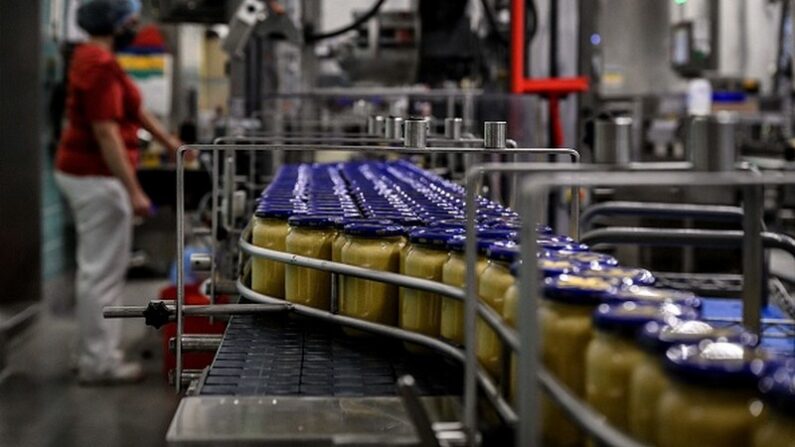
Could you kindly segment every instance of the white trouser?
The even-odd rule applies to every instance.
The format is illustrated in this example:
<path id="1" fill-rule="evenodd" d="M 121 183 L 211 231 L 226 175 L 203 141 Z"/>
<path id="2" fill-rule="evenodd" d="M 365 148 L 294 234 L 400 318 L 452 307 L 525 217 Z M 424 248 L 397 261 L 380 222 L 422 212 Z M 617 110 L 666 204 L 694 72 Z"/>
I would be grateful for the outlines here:
<path id="1" fill-rule="evenodd" d="M 55 172 L 56 183 L 66 197 L 74 217 L 77 233 L 77 246 L 76 311 L 79 328 L 78 351 L 78 365 L 82 373 L 101 373 L 110 371 L 121 362 L 121 319 L 103 319 L 102 307 L 121 304 L 126 273 L 129 263 L 132 234 L 132 209 L 128 195 L 121 182 L 114 177 L 76 176 Z"/>

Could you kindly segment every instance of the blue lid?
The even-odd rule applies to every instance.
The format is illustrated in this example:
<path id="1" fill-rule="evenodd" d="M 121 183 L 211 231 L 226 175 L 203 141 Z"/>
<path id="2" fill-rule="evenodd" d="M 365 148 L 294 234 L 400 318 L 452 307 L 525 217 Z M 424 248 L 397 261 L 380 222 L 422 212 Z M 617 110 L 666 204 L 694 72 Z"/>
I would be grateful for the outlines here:
<path id="1" fill-rule="evenodd" d="M 409 234 L 409 240 L 412 244 L 425 245 L 440 248 L 446 248 L 450 238 L 456 235 L 461 235 L 462 231 L 461 229 L 447 229 L 425 228 L 421 228 L 413 230 Z"/>
<path id="2" fill-rule="evenodd" d="M 288 219 L 288 223 L 290 226 L 299 227 L 324 228 L 333 228 L 335 224 L 334 218 L 329 216 L 313 215 L 302 215 L 298 216 L 293 216 Z"/>
<path id="3" fill-rule="evenodd" d="M 258 209 L 255 213 L 255 217 L 266 218 L 278 219 L 287 220 L 291 216 L 297 213 L 293 209 L 289 208 L 283 208 L 266 208 Z"/>
<path id="4" fill-rule="evenodd" d="M 568 274 L 577 273 L 576 266 L 570 261 L 564 258 L 560 258 L 541 255 L 538 260 L 538 266 L 545 277 L 552 277 L 564 274 Z"/>
<path id="5" fill-rule="evenodd" d="M 621 336 L 634 338 L 640 329 L 646 324 L 653 321 L 664 323 L 674 323 L 678 320 L 692 320 L 698 317 L 698 313 L 695 309 L 670 303 L 658 304 L 626 301 L 619 303 L 610 304 L 604 303 L 599 305 L 593 315 L 593 325 L 601 331 L 613 333 Z"/>
<path id="6" fill-rule="evenodd" d="M 666 372 L 674 378 L 678 380 L 708 388 L 755 389 L 757 385 L 757 375 L 764 371 L 765 364 L 764 360 L 758 351 L 742 344 L 719 341 L 719 342 L 706 341 L 699 344 L 682 344 L 673 346 L 666 351 L 664 365 Z"/>
<path id="7" fill-rule="evenodd" d="M 618 266 L 618 261 L 613 257 L 605 254 L 589 251 L 583 251 L 563 249 L 554 253 L 555 256 L 567 259 L 574 263 L 578 264 L 582 267 L 597 268 L 601 266 Z"/>
<path id="8" fill-rule="evenodd" d="M 609 298 L 612 298 L 616 291 L 615 286 L 609 282 L 599 278 L 587 278 L 578 276 L 574 274 L 564 274 L 555 277 L 545 278 L 544 283 L 544 295 L 547 299 L 564 303 L 578 305 L 595 306 Z"/>
<path id="9" fill-rule="evenodd" d="M 344 226 L 343 230 L 345 234 L 367 237 L 392 237 L 404 235 L 406 230 L 402 227 L 397 225 L 386 225 L 386 226 L 373 223 L 363 223 L 351 223 Z"/>
<path id="10" fill-rule="evenodd" d="M 690 292 L 677 290 L 636 285 L 619 287 L 612 299 L 622 300 L 652 302 L 671 302 L 684 305 L 698 309 L 702 307 L 702 300 Z"/>
<path id="11" fill-rule="evenodd" d="M 447 244 L 447 248 L 452 251 L 463 253 L 465 251 L 466 241 L 466 235 L 457 235 L 450 238 Z M 477 250 L 479 254 L 485 254 L 490 246 L 497 242 L 504 242 L 503 240 L 487 238 L 478 238 L 476 244 Z"/>
<path id="12" fill-rule="evenodd" d="M 671 347 L 678 344 L 698 344 L 704 341 L 721 341 L 754 346 L 758 343 L 758 338 L 744 329 L 739 325 L 722 326 L 707 322 L 693 319 L 688 321 L 679 321 L 667 323 L 655 321 L 648 323 L 638 335 L 639 344 L 649 351 L 663 354 Z"/>
<path id="13" fill-rule="evenodd" d="M 619 285 L 654 285 L 655 279 L 652 273 L 646 269 L 634 268 L 626 268 L 618 266 L 601 265 L 593 266 L 592 265 L 585 268 L 577 268 L 577 274 L 586 277 L 597 277 L 612 281 Z"/>
<path id="14" fill-rule="evenodd" d="M 795 415 L 795 358 L 790 358 L 784 361 L 780 361 L 773 363 L 769 369 L 763 375 L 759 383 L 759 390 L 761 391 L 763 400 L 775 410 L 790 416 Z"/>
<path id="15" fill-rule="evenodd" d="M 519 257 L 519 246 L 513 242 L 495 242 L 494 244 L 490 245 L 486 252 L 488 259 L 504 262 L 511 263 L 515 262 Z"/>
<path id="16" fill-rule="evenodd" d="M 505 229 L 491 228 L 477 228 L 477 235 L 479 238 L 490 239 L 494 239 L 510 241 L 514 241 L 518 239 L 518 234 L 514 231 L 509 230 Z"/>
<path id="17" fill-rule="evenodd" d="M 459 228 L 463 229 L 466 225 L 466 220 L 462 219 L 444 219 L 440 220 L 434 220 L 428 224 L 429 227 L 450 228 Z"/>
<path id="18" fill-rule="evenodd" d="M 550 239 L 538 239 L 537 244 L 540 249 L 548 251 L 580 252 L 589 251 L 589 247 L 585 244 L 577 243 L 572 243 L 557 241 Z"/>

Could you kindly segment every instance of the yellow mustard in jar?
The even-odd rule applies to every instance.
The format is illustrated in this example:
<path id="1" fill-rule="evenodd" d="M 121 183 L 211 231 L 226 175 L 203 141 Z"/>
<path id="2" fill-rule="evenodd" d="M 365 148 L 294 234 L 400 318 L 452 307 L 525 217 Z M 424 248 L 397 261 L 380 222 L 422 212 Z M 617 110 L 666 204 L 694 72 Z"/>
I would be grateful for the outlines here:
<path id="1" fill-rule="evenodd" d="M 514 243 L 506 243 L 498 242 L 490 246 L 487 251 L 488 265 L 479 276 L 478 289 L 478 295 L 483 302 L 501 316 L 503 312 L 503 299 L 508 288 L 515 283 L 515 279 L 510 270 L 510 266 L 519 256 L 518 246 Z M 476 325 L 477 351 L 478 360 L 493 377 L 499 377 L 502 370 L 502 357 L 503 345 L 495 331 L 483 319 L 478 318 Z"/>
<path id="2" fill-rule="evenodd" d="M 695 319 L 698 313 L 693 309 L 670 303 L 652 303 L 624 302 L 612 304 L 600 304 L 593 316 L 595 334 L 586 351 L 586 401 L 594 409 L 603 415 L 612 426 L 627 433 L 629 425 L 629 408 L 630 380 L 633 370 L 643 363 L 644 355 L 636 341 L 637 334 L 646 323 L 653 321 L 672 322 L 678 319 Z"/>
<path id="3" fill-rule="evenodd" d="M 539 322 L 542 362 L 549 371 L 553 375 L 574 394 L 581 399 L 585 399 L 585 353 L 588 345 L 592 338 L 592 314 L 604 298 L 612 296 L 616 289 L 608 282 L 600 278 L 584 278 L 573 275 L 562 275 L 558 277 L 545 279 L 544 298 L 539 304 Z M 559 406 L 547 397 L 543 397 L 541 404 L 541 428 L 544 445 L 559 447 L 568 447 L 581 446 L 584 442 L 584 435 L 575 423 L 570 420 Z"/>
<path id="4" fill-rule="evenodd" d="M 770 366 L 767 373 L 761 379 L 759 385 L 766 408 L 765 414 L 755 431 L 753 438 L 753 447 L 795 447 L 795 360 L 790 358 Z"/>
<path id="5" fill-rule="evenodd" d="M 273 250 L 286 251 L 286 239 L 289 228 L 287 221 L 292 212 L 285 210 L 267 210 L 255 216 L 252 231 L 252 244 L 258 247 Z M 285 298 L 285 265 L 280 262 L 254 257 L 252 261 L 251 280 L 253 290 L 268 296 L 279 298 Z"/>
<path id="6" fill-rule="evenodd" d="M 441 303 L 440 336 L 461 346 L 464 342 L 464 303 L 451 298 L 442 297 Z M 466 262 L 464 250 L 465 240 L 464 236 L 453 236 L 448 242 L 447 247 L 450 251 L 449 257 L 443 266 L 442 273 L 442 283 L 464 289 L 466 282 Z M 484 255 L 486 247 L 495 241 L 493 240 L 478 240 L 478 260 L 476 266 L 476 274 L 478 278 L 486 267 L 487 261 Z"/>
<path id="7" fill-rule="evenodd" d="M 676 345 L 666 352 L 664 371 L 671 380 L 671 386 L 664 391 L 658 404 L 657 431 L 657 446 L 662 447 L 743 447 L 751 445 L 755 424 L 764 407 L 758 396 L 756 370 L 763 362 L 756 351 L 741 344 L 722 342 L 703 342 L 698 345 Z"/>
<path id="8" fill-rule="evenodd" d="M 286 239 L 286 252 L 302 256 L 325 260 L 331 260 L 332 252 L 332 242 L 337 233 L 333 227 L 334 223 L 331 218 L 305 215 L 292 217 L 288 220 L 289 230 Z M 285 268 L 285 298 L 291 302 L 323 310 L 329 311 L 331 298 L 331 274 L 320 270 L 297 266 L 288 264 Z"/>
<path id="9" fill-rule="evenodd" d="M 399 273 L 400 253 L 406 242 L 402 236 L 404 232 L 402 227 L 393 225 L 387 226 L 365 223 L 353 223 L 345 226 L 344 231 L 350 238 L 342 249 L 341 258 L 343 263 L 369 269 L 395 273 Z M 377 323 L 394 326 L 398 324 L 398 286 L 381 282 L 352 277 L 347 277 L 344 282 L 340 302 L 340 314 Z M 357 331 L 345 329 L 348 334 L 361 334 Z"/>
<path id="10" fill-rule="evenodd" d="M 405 275 L 432 281 L 441 282 L 443 267 L 449 256 L 446 245 L 450 237 L 456 233 L 439 229 L 416 229 L 409 234 L 409 245 L 405 255 L 405 261 L 401 273 Z M 407 330 L 435 337 L 440 336 L 441 310 L 441 297 L 436 294 L 409 288 L 400 288 L 399 326 Z M 411 350 L 416 351 L 413 345 L 406 345 Z"/>
<path id="11" fill-rule="evenodd" d="M 663 371 L 662 361 L 667 350 L 677 344 L 697 344 L 703 341 L 725 341 L 750 344 L 755 344 L 755 338 L 738 326 L 716 327 L 707 322 L 698 320 L 679 320 L 668 324 L 654 321 L 646 324 L 639 334 L 638 340 L 643 352 L 643 361 L 634 367 L 629 382 L 629 433 L 638 440 L 648 444 L 655 444 L 657 434 L 657 413 L 658 403 L 662 394 L 670 385 L 670 381 Z"/>

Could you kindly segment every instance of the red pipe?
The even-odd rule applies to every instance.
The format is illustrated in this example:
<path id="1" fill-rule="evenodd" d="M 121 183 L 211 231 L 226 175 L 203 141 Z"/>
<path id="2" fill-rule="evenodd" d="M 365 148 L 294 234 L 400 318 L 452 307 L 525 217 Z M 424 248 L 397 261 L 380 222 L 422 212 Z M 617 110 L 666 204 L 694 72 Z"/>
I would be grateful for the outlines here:
<path id="1" fill-rule="evenodd" d="M 524 71 L 526 51 L 525 44 L 525 24 L 526 20 L 525 13 L 525 0 L 511 0 L 511 48 L 510 52 L 511 56 L 511 93 L 523 93 L 523 84 L 525 80 L 525 75 Z"/>

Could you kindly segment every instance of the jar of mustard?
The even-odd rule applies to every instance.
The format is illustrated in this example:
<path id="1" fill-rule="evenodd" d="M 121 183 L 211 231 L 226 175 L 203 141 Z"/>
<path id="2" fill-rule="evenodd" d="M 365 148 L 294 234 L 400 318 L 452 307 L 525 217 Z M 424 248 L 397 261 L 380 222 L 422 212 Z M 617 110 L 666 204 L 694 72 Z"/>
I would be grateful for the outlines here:
<path id="1" fill-rule="evenodd" d="M 501 316 L 503 312 L 503 299 L 508 288 L 515 283 L 515 279 L 510 270 L 511 264 L 517 260 L 519 255 L 518 245 L 514 243 L 496 242 L 487 249 L 487 266 L 479 276 L 478 287 L 478 295 L 483 302 Z M 484 321 L 478 317 L 476 326 L 477 352 L 478 360 L 493 377 L 499 377 L 502 369 L 502 355 L 503 345 L 495 331 Z"/>
<path id="2" fill-rule="evenodd" d="M 336 235 L 333 219 L 326 217 L 305 215 L 290 217 L 288 221 L 289 228 L 286 240 L 286 252 L 302 256 L 325 260 L 331 260 L 333 239 Z M 287 301 L 328 311 L 330 310 L 331 288 L 331 274 L 320 270 L 297 266 L 288 264 L 285 268 L 285 297 Z"/>
<path id="3" fill-rule="evenodd" d="M 255 216 L 252 231 L 252 244 L 258 247 L 272 250 L 285 251 L 286 247 L 286 239 L 289 228 L 287 221 L 294 212 L 288 208 L 267 208 L 257 212 Z M 285 298 L 285 265 L 280 262 L 254 257 L 252 261 L 251 277 L 252 289 L 256 292 L 276 298 Z"/>

